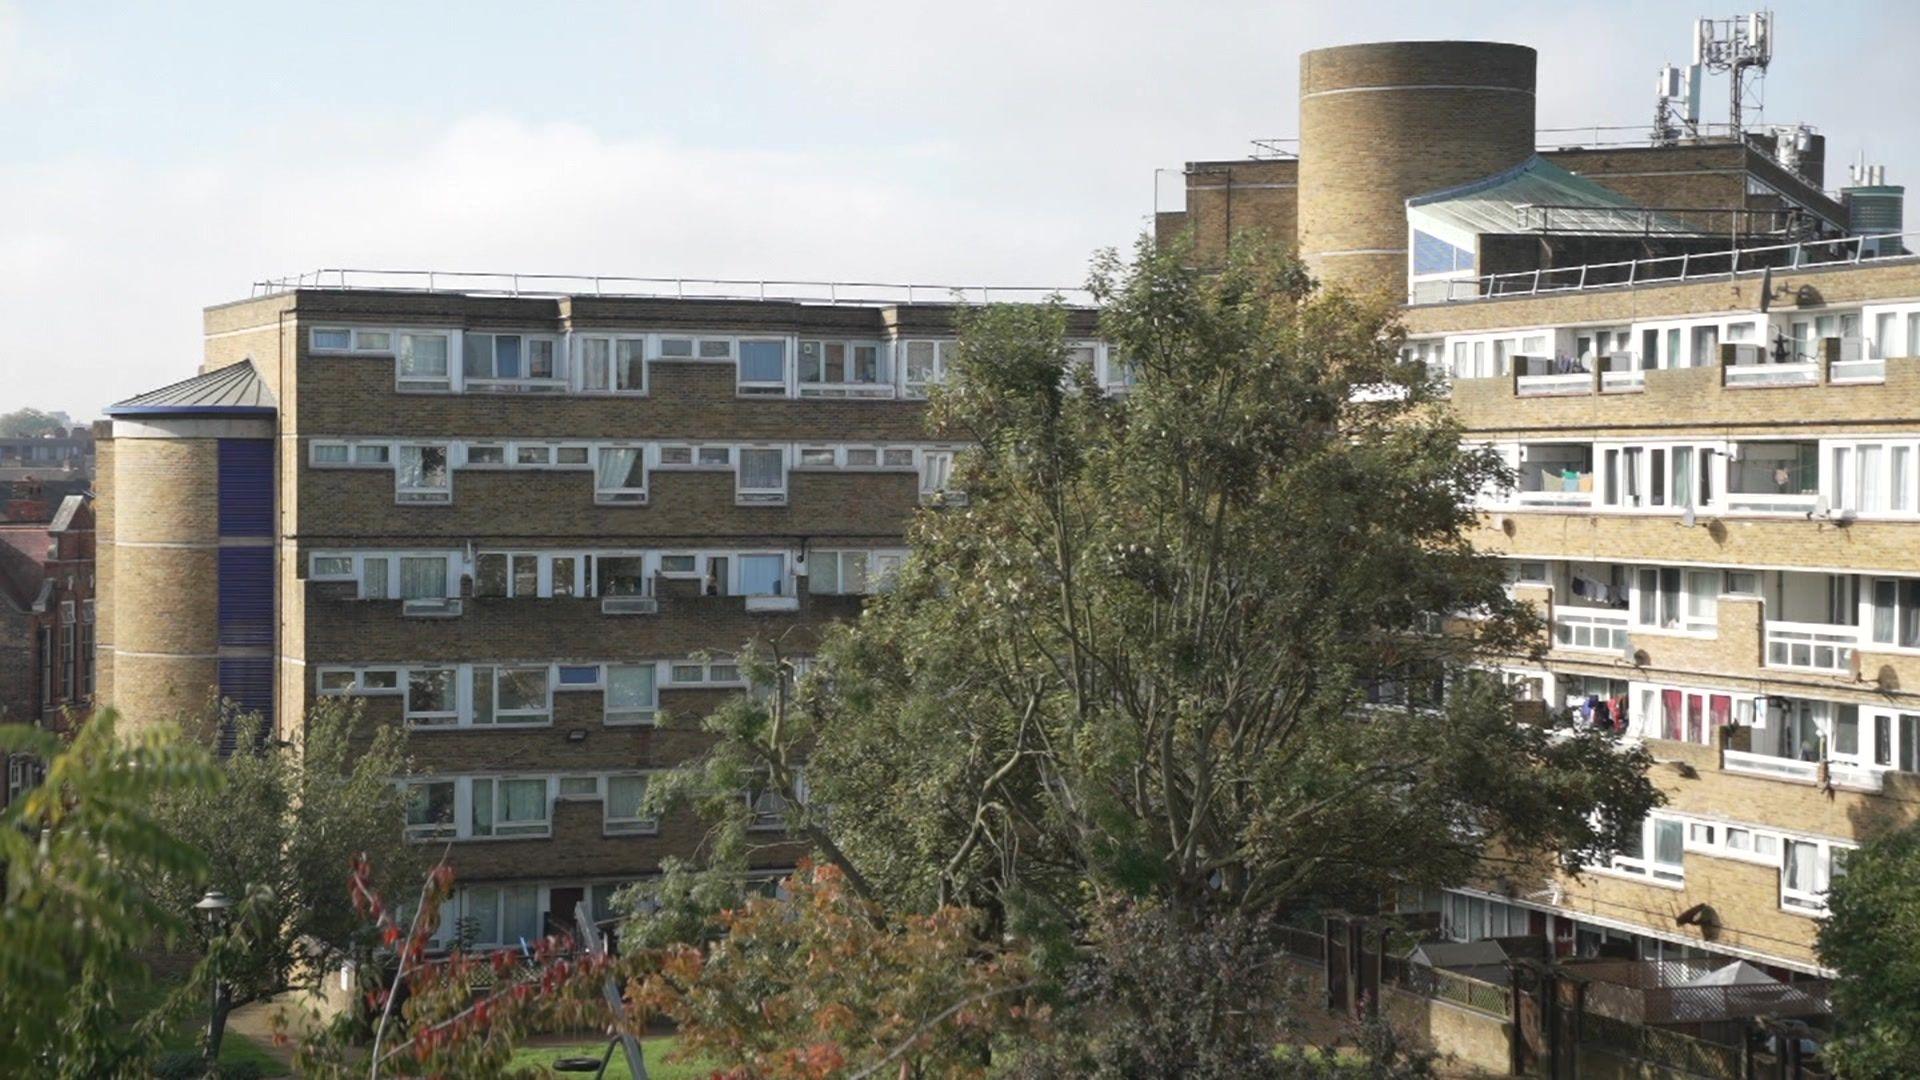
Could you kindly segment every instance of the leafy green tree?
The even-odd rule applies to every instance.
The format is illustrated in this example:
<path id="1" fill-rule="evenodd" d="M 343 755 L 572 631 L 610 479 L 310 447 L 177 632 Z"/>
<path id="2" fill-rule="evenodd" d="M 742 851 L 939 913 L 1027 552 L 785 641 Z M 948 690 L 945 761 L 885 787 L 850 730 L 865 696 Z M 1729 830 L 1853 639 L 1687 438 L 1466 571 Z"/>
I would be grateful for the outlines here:
<path id="1" fill-rule="evenodd" d="M 1185 920 L 1461 879 L 1490 860 L 1578 865 L 1614 849 L 1657 799 L 1644 756 L 1595 731 L 1554 734 L 1514 722 L 1511 700 L 1484 667 L 1538 646 L 1538 620 L 1505 595 L 1501 564 L 1469 546 L 1473 494 L 1509 479 L 1491 453 L 1469 448 L 1421 367 L 1401 361 L 1390 307 L 1317 287 L 1292 258 L 1257 244 L 1238 247 L 1218 274 L 1196 271 L 1183 248 L 1141 244 L 1131 264 L 1107 255 L 1093 274 L 1102 335 L 1134 375 L 1130 392 L 1110 395 L 1068 360 L 1068 312 L 1057 305 L 962 310 L 957 357 L 931 405 L 933 429 L 976 445 L 955 467 L 964 502 L 919 514 L 910 529 L 913 554 L 893 591 L 825 642 L 816 672 L 795 687 L 731 703 L 706 721 L 717 747 L 658 795 L 706 800 L 719 814 L 713 848 L 724 873 L 742 870 L 740 784 L 752 777 L 796 804 L 789 821 L 857 890 L 908 911 L 959 903 L 995 912 L 1012 929 L 1084 926 L 1088 911 L 1122 897 L 1155 896 Z"/>
<path id="2" fill-rule="evenodd" d="M 153 810 L 154 802 L 178 790 L 218 791 L 222 777 L 206 753 L 159 728 L 120 738 L 113 710 L 96 713 L 65 748 L 47 734 L 19 726 L 0 726 L 0 749 L 36 754 L 48 762 L 46 780 L 0 811 L 0 859 L 5 885 L 0 901 L 0 1075 L 78 1077 L 143 1076 L 173 1018 L 195 1000 L 205 985 L 197 976 L 150 1015 L 128 1019 L 115 999 L 139 977 L 134 953 L 157 942 L 182 940 L 188 908 L 159 900 L 143 884 L 158 874 L 185 882 L 204 880 L 206 858 L 191 841 L 173 833 Z"/>
<path id="3" fill-rule="evenodd" d="M 1920 837 L 1920 825 L 1911 825 L 1865 843 L 1846 860 L 1845 874 L 1836 875 L 1827 898 L 1829 914 L 1819 929 L 1818 950 L 1822 963 L 1835 969 L 1834 1002 L 1839 1037 L 1829 1046 L 1826 1056 L 1838 1075 L 1853 1080 L 1883 1080 L 1920 1075 Z"/>
<path id="4" fill-rule="evenodd" d="M 376 944 L 371 929 L 353 910 L 346 870 L 357 854 L 368 853 L 382 872 L 381 882 L 418 882 L 429 853 L 403 840 L 404 796 L 393 780 L 408 771 L 403 732 L 372 724 L 357 704 L 326 698 L 309 710 L 299 744 L 258 739 L 258 717 L 211 710 L 199 725 L 200 736 L 210 741 L 224 724 L 241 728 L 240 746 L 260 749 L 233 753 L 218 763 L 225 782 L 218 787 L 180 786 L 158 792 L 151 807 L 155 822 L 205 855 L 204 876 L 161 870 L 145 882 L 156 904 L 187 911 L 209 885 L 237 898 L 250 897 L 261 909 L 258 925 L 265 931 L 248 937 L 245 949 L 222 966 L 222 977 L 232 985 L 235 1005 L 321 978 L 347 959 L 365 959 Z M 203 948 L 205 926 L 192 931 Z"/>
<path id="5" fill-rule="evenodd" d="M 70 422 L 64 412 L 50 412 L 31 407 L 24 407 L 0 415 L 0 437 L 37 437 L 69 426 Z"/>

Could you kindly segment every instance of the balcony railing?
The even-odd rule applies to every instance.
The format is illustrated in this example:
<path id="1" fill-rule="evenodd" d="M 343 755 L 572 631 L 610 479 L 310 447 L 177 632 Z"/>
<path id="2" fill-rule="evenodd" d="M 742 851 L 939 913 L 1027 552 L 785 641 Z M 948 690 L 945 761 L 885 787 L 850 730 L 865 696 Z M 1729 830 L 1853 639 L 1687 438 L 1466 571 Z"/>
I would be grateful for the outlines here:
<path id="1" fill-rule="evenodd" d="M 753 279 L 735 279 L 383 269 L 328 268 L 254 282 L 254 297 L 274 295 L 301 289 L 407 291 L 488 296 L 547 297 L 579 295 L 686 299 L 779 300 L 807 304 L 846 305 L 936 304 L 1039 303 L 1057 295 L 1073 306 L 1093 306 L 1093 296 L 1084 288 L 1044 286 L 1000 286 Z"/>
<path id="2" fill-rule="evenodd" d="M 1799 623 L 1768 620 L 1766 626 L 1766 666 L 1834 674 L 1845 674 L 1852 672 L 1859 639 L 1858 628 L 1814 623 Z"/>
<path id="3" fill-rule="evenodd" d="M 1517 376 L 1516 391 L 1519 396 L 1548 396 L 1588 394 L 1592 392 L 1593 376 L 1590 372 L 1574 372 L 1570 373 Z"/>
<path id="4" fill-rule="evenodd" d="M 1733 361 L 1723 365 L 1723 385 L 1730 387 L 1815 385 L 1820 379 L 1820 362 L 1811 359 L 1787 363 L 1772 362 L 1768 351 L 1762 346 L 1750 344 L 1733 344 Z"/>
<path id="5" fill-rule="evenodd" d="M 1592 609 L 1556 607 L 1553 614 L 1554 642 L 1564 648 L 1600 651 L 1618 654 L 1624 651 L 1629 643 L 1628 616 L 1626 612 Z"/>
<path id="6" fill-rule="evenodd" d="M 1883 236 L 1859 236 L 1602 263 L 1587 264 L 1419 283 L 1411 298 L 1414 303 L 1458 302 L 1638 285 L 1662 285 L 1694 280 L 1726 278 L 1762 273 L 1770 269 L 1801 269 L 1914 259 L 1913 249 L 1920 245 L 1920 234 L 1887 234 Z"/>
<path id="7" fill-rule="evenodd" d="M 1829 368 L 1828 382 L 1835 384 L 1884 382 L 1886 375 L 1886 363 L 1884 359 L 1852 359 L 1834 361 Z"/>
<path id="8" fill-rule="evenodd" d="M 1629 351 L 1610 354 L 1601 359 L 1601 393 L 1631 392 L 1644 389 L 1646 381 L 1645 371 L 1640 368 L 1638 354 Z"/>
<path id="9" fill-rule="evenodd" d="M 1885 776 L 1878 770 L 1836 761 L 1805 761 L 1766 754 L 1728 749 L 1723 752 L 1722 768 L 1728 772 L 1812 785 L 1820 784 L 1824 773 L 1828 782 L 1837 787 L 1869 792 L 1883 791 Z"/>

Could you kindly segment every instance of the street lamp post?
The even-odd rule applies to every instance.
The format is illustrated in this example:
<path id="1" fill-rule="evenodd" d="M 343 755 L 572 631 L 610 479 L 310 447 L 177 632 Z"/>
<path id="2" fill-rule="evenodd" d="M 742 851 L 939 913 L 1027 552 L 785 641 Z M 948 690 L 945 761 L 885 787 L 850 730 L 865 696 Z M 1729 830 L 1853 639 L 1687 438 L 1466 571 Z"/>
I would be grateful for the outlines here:
<path id="1" fill-rule="evenodd" d="M 205 1057 L 207 1068 L 211 1071 L 216 1063 L 224 1031 L 225 1021 L 231 998 L 230 989 L 220 978 L 216 940 L 224 929 L 232 902 L 219 889 L 210 889 L 193 907 L 207 922 L 209 939 L 210 1013 L 206 1036 Z"/>

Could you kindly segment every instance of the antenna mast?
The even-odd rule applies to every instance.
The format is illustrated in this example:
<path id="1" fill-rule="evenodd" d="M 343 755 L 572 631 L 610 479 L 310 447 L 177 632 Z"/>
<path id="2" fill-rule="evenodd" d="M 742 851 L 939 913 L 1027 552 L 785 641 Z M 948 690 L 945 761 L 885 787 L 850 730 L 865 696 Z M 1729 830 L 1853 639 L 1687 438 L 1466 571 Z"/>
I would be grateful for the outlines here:
<path id="1" fill-rule="evenodd" d="M 1694 58 L 1695 69 L 1729 73 L 1729 127 L 1735 138 L 1744 139 L 1746 110 L 1750 103 L 1755 110 L 1763 107 L 1759 86 L 1771 61 L 1773 44 L 1772 11 L 1762 11 L 1720 20 L 1704 18 L 1696 22 Z"/>

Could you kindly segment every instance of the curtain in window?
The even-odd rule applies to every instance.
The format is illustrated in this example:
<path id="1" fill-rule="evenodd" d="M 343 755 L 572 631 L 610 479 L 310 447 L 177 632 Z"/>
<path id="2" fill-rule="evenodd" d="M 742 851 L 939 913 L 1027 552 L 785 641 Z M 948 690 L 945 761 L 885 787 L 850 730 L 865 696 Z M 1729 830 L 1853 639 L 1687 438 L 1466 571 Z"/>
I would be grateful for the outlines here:
<path id="1" fill-rule="evenodd" d="M 444 598 L 447 592 L 447 561 L 445 557 L 402 557 L 400 561 L 401 599 Z"/>
<path id="2" fill-rule="evenodd" d="M 465 900 L 465 919 L 467 926 L 462 928 L 473 933 L 475 944 L 499 944 L 499 889 L 492 887 L 477 887 L 466 890 Z"/>
<path id="3" fill-rule="evenodd" d="M 740 487 L 744 490 L 784 490 L 785 478 L 783 454 L 779 450 L 743 449 L 741 453 Z"/>
<path id="4" fill-rule="evenodd" d="M 1908 579 L 1900 583 L 1900 599 L 1899 642 L 1902 647 L 1912 648 L 1920 647 L 1920 580 Z"/>
<path id="5" fill-rule="evenodd" d="M 1679 740 L 1683 739 L 1682 724 L 1682 693 L 1677 690 L 1662 690 L 1661 698 L 1664 737 L 1671 740 Z"/>
<path id="6" fill-rule="evenodd" d="M 493 810 L 494 782 L 488 778 L 472 782 L 471 830 L 475 835 L 488 836 L 492 835 L 494 818 Z"/>
<path id="7" fill-rule="evenodd" d="M 629 340 L 618 342 L 616 372 L 617 388 L 624 390 L 638 390 L 643 387 L 644 373 L 644 341 Z"/>
<path id="8" fill-rule="evenodd" d="M 537 779 L 525 780 L 511 780 L 503 782 L 503 821 L 518 822 L 544 821 L 546 817 L 545 799 L 546 793 L 546 781 Z"/>
<path id="9" fill-rule="evenodd" d="M 785 362 L 784 343 L 776 341 L 748 341 L 740 343 L 739 366 L 739 381 L 753 383 L 778 383 L 785 381 Z"/>
<path id="10" fill-rule="evenodd" d="M 777 555 L 745 555 L 740 558 L 740 572 L 741 595 L 752 596 L 779 595 L 782 591 L 782 579 L 784 567 L 784 557 Z"/>
<path id="11" fill-rule="evenodd" d="M 644 486 L 643 468 L 640 450 L 633 448 L 601 448 L 596 483 L 600 491 L 615 491 L 629 489 L 638 489 Z"/>
<path id="12" fill-rule="evenodd" d="M 445 378 L 448 373 L 448 350 L 446 337 L 439 335 L 402 334 L 400 338 L 398 360 L 399 374 L 403 377 L 432 378 Z"/>
<path id="13" fill-rule="evenodd" d="M 1676 820 L 1658 819 L 1655 823 L 1655 844 L 1654 859 L 1656 863 L 1672 866 L 1682 865 L 1682 848 L 1683 828 L 1682 823 Z"/>
<path id="14" fill-rule="evenodd" d="M 616 776 L 608 778 L 608 792 L 605 815 L 609 819 L 636 819 L 642 816 L 641 809 L 646 789 L 646 778 L 639 776 Z"/>
<path id="15" fill-rule="evenodd" d="M 390 599 L 389 578 L 389 564 L 385 557 L 373 557 L 365 560 L 363 564 L 363 596 L 367 599 Z"/>
<path id="16" fill-rule="evenodd" d="M 605 390 L 609 386 L 607 373 L 611 370 L 608 359 L 608 344 L 606 338 L 581 338 L 580 343 L 580 389 L 585 390 Z"/>
<path id="17" fill-rule="evenodd" d="M 607 711 L 641 711 L 653 709 L 655 700 L 655 667 L 650 665 L 612 666 L 608 668 L 608 686 L 606 700 Z"/>
<path id="18" fill-rule="evenodd" d="M 503 943 L 510 945 L 524 941 L 529 943 L 540 936 L 538 894 L 535 887 L 515 887 L 503 890 L 504 925 Z"/>
<path id="19" fill-rule="evenodd" d="M 1787 889 L 1799 892 L 1815 892 L 1815 865 L 1817 857 L 1817 846 L 1811 843 L 1799 841 L 1789 841 L 1786 846 L 1784 875 Z"/>

